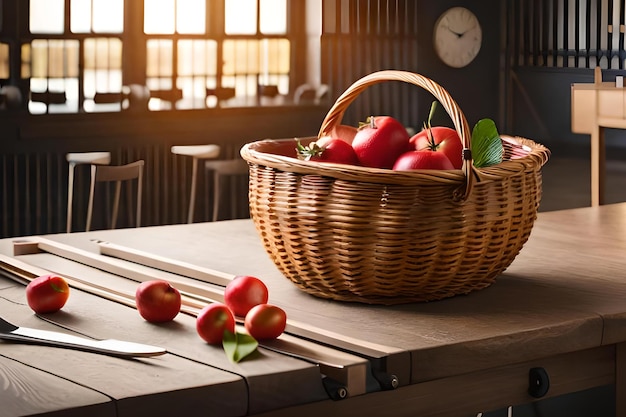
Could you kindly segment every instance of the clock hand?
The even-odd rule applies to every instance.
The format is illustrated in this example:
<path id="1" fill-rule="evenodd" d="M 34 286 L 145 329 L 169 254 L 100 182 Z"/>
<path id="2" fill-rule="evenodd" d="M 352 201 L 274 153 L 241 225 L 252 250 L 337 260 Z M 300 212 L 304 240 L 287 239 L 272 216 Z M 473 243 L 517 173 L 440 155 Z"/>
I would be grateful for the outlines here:
<path id="1" fill-rule="evenodd" d="M 459 38 L 461 38 L 465 33 L 466 32 L 460 33 L 453 30 L 448 26 L 445 26 L 446 29 L 455 35 Z"/>

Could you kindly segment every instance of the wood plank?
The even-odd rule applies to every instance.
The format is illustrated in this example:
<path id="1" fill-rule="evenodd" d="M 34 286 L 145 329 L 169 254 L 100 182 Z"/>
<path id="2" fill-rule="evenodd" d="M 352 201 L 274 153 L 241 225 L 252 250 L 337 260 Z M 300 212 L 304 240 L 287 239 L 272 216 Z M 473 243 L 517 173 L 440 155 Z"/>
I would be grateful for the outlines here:
<path id="1" fill-rule="evenodd" d="M 213 245 L 212 241 L 199 245 L 195 237 L 185 243 L 176 241 L 181 231 L 170 230 L 173 234 L 168 238 L 171 251 L 161 252 L 161 256 L 218 271 L 228 270 L 235 265 L 249 269 L 231 275 L 255 275 L 261 277 L 270 289 L 270 302 L 287 309 L 289 317 L 287 329 L 289 333 L 357 354 L 368 359 L 374 368 L 372 372 L 382 384 L 389 388 L 396 387 L 396 380 L 401 385 L 410 383 L 410 356 L 408 352 L 387 343 L 375 343 L 367 337 L 351 337 L 342 332 L 332 332 L 325 322 L 314 326 L 306 321 L 293 318 L 291 312 L 292 307 L 284 303 L 276 296 L 283 288 L 296 289 L 289 286 L 274 288 L 271 282 L 266 280 L 267 275 L 261 272 L 257 262 L 262 260 L 275 276 L 278 272 L 265 254 L 256 235 L 250 236 L 250 232 L 254 233 L 249 220 L 200 224 L 204 226 L 209 225 L 220 225 L 227 223 L 237 229 L 226 232 L 214 231 L 215 237 L 220 242 L 219 246 L 224 251 L 217 256 L 210 256 L 210 260 L 219 260 L 223 262 L 231 261 L 229 269 L 217 268 L 197 261 L 207 256 L 204 244 Z M 106 230 L 87 234 L 87 239 L 83 233 L 49 236 L 49 243 L 45 248 L 52 246 L 71 248 L 78 248 L 85 262 L 101 266 L 103 256 L 97 255 L 99 242 L 117 242 L 106 238 Z M 176 281 L 190 282 L 194 286 L 193 281 L 161 271 L 157 271 L 137 265 L 130 267 L 127 262 L 121 263 L 117 262 L 111 271 L 123 273 L 130 268 L 143 276 L 154 276 Z M 238 241 L 242 237 L 246 238 L 253 237 L 248 241 L 231 242 L 235 237 Z M 240 224 L 246 227 L 246 233 L 242 234 L 238 229 Z M 148 238 L 160 240 L 166 236 L 161 235 Z M 142 232 L 150 230 L 154 231 L 159 228 L 141 228 Z M 231 244 L 241 250 L 237 251 L 230 251 Z M 280 275 L 280 284 L 286 284 L 285 279 Z M 232 258 L 244 256 L 245 261 Z M 178 224 L 167 228 L 178 229 Z M 254 265 L 254 271 L 250 272 L 250 265 Z M 298 297 L 303 295 L 297 290 Z M 193 253 L 197 258 L 190 257 Z M 54 246 L 51 241 L 57 242 Z M 72 249 L 73 255 L 77 252 Z"/>
<path id="2" fill-rule="evenodd" d="M 233 416 L 246 414 L 248 391 L 244 379 L 239 375 L 183 358 L 175 352 L 152 358 L 132 360 L 67 349 L 17 343 L 2 343 L 2 355 L 94 390 L 115 401 L 118 416 L 134 416 L 145 413 L 157 413 L 154 415 L 192 415 L 200 409 L 207 413 L 222 413 Z M 77 291 L 73 291 L 63 311 L 45 316 L 50 320 L 76 330 L 81 335 L 100 339 L 111 338 L 132 341 L 147 340 L 152 333 L 152 339 L 161 343 L 168 340 L 160 326 L 151 326 L 129 308 Z M 0 309 L 4 318 L 18 325 L 46 330 L 67 331 L 35 316 L 26 304 L 24 286 L 8 282 L 2 277 L 0 295 Z M 183 331 L 182 326 L 177 326 L 179 332 Z"/>
<path id="3" fill-rule="evenodd" d="M 336 383 L 346 385 L 339 388 L 345 392 L 341 397 L 348 396 L 361 395 L 367 392 L 368 386 L 367 378 L 370 365 L 367 360 L 359 357 L 304 340 L 298 339 L 285 334 L 275 343 L 261 341 L 260 346 L 313 363 L 319 368 L 321 373 L 327 377 L 334 378 Z M 16 259 L 0 254 L 0 267 L 24 276 L 27 283 L 33 277 L 53 272 L 64 277 L 70 286 L 127 306 L 135 308 L 134 290 L 126 282 L 123 289 L 119 287 L 120 280 L 116 278 L 117 283 L 101 284 L 101 274 L 94 275 L 94 271 L 84 269 L 81 275 L 86 278 L 78 278 L 77 271 L 73 272 L 67 267 L 59 266 L 64 260 L 43 253 L 38 256 L 33 256 L 37 251 L 40 240 L 35 239 L 30 241 L 25 241 L 16 246 L 16 253 L 31 254 L 30 259 L 37 258 L 36 263 L 40 265 L 46 265 L 47 269 L 40 268 Z M 199 297 L 190 298 L 182 291 L 182 302 L 181 311 L 195 318 L 199 312 L 210 300 L 198 302 Z M 64 255 L 71 255 L 66 247 L 49 242 L 44 247 L 61 248 Z M 168 277 L 160 277 L 168 280 L 178 287 L 182 282 Z M 387 389 L 395 388 L 394 381 L 391 381 L 383 387 Z M 47 259 L 48 263 L 42 263 L 42 259 Z M 134 277 L 134 270 L 129 274 Z M 115 268 L 116 271 L 125 269 Z M 141 277 L 148 276 L 142 273 Z"/>
<path id="4" fill-rule="evenodd" d="M 115 257 L 172 273 L 185 276 L 205 282 L 226 287 L 235 277 L 234 275 L 225 273 L 208 268 L 204 268 L 185 262 L 178 261 L 178 260 L 148 253 L 108 242 L 97 242 L 101 254 Z"/>
<path id="5" fill-rule="evenodd" d="M 318 368 L 314 365 L 265 350 L 258 353 L 256 359 L 235 364 L 229 361 L 220 346 L 210 346 L 200 339 L 195 330 L 195 318 L 181 314 L 172 322 L 161 325 L 146 323 L 135 310 L 79 291 L 73 291 L 63 310 L 49 317 L 60 325 L 79 330 L 81 334 L 100 339 L 113 338 L 168 347 L 169 354 L 148 360 L 130 361 L 62 349 L 17 345 L 12 357 L 94 388 L 128 405 L 130 415 L 137 415 L 137 408 L 144 402 L 149 401 L 154 410 L 171 415 L 197 415 L 202 409 L 202 415 L 211 414 L 243 415 L 247 411 L 258 412 L 311 401 L 317 401 L 328 398 L 322 384 Z M 33 315 L 26 305 L 24 288 L 17 283 L 3 288 L 0 309 L 8 320 L 19 325 L 50 330 L 52 326 Z M 177 399 L 189 404 L 182 412 L 175 407 Z M 34 354 L 47 351 L 43 349 L 54 349 L 54 355 Z M 68 368 L 63 363 L 75 363 L 74 367 Z M 107 372 L 96 372 L 98 366 Z"/>
<path id="6" fill-rule="evenodd" d="M 58 415 L 79 417 L 87 415 L 95 417 L 116 417 L 115 405 L 106 395 L 31 366 L 9 357 L 5 352 L 11 344 L 4 341 L 0 343 L 0 348 L 3 353 L 0 357 L 0 399 L 0 415 L 5 416 L 44 414 L 52 416 Z"/>
<path id="7" fill-rule="evenodd" d="M 235 276 L 217 270 L 201 267 L 174 259 L 107 242 L 97 241 L 100 253 L 162 270 L 170 273 L 182 275 L 217 285 L 226 286 Z M 288 318 L 286 332 L 354 352 L 360 353 L 369 358 L 380 358 L 380 350 L 392 353 L 393 349 L 373 344 L 365 340 L 359 340 L 347 337 L 343 335 L 330 332 L 326 329 L 314 327 L 301 322 L 295 322 Z M 396 388 L 399 382 L 397 375 L 390 375 L 386 378 L 380 374 L 379 379 L 387 379 L 387 382 L 380 381 L 387 389 Z M 20 254 L 26 252 L 19 249 L 21 245 L 16 245 L 13 254 Z M 346 376 L 344 374 L 339 380 L 344 380 Z M 319 366 L 325 366 L 321 362 Z M 370 352 L 365 352 L 369 348 Z"/>

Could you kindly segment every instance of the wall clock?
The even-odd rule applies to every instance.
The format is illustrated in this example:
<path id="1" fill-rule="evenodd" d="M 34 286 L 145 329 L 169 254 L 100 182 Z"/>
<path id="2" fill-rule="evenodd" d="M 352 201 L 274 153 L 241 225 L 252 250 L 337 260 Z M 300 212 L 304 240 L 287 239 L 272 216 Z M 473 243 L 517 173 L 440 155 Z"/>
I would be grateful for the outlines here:
<path id="1" fill-rule="evenodd" d="M 445 11 L 438 19 L 435 24 L 433 36 L 434 48 L 439 58 L 446 64 L 451 67 L 460 68 L 464 67 L 471 63 L 478 54 L 480 50 L 482 42 L 482 31 L 480 23 L 475 14 L 466 8 L 462 7 L 454 7 Z"/>

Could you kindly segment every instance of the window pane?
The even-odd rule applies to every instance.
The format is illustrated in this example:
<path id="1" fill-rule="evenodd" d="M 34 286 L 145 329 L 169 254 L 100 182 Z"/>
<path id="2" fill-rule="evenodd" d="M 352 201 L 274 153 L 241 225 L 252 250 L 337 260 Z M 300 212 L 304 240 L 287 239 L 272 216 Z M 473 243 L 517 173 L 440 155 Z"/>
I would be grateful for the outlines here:
<path id="1" fill-rule="evenodd" d="M 65 13 L 64 0 L 30 0 L 29 22 L 30 32 L 33 33 L 44 33 L 57 34 L 64 33 L 64 15 Z"/>
<path id="2" fill-rule="evenodd" d="M 285 34 L 287 27 L 287 13 L 286 0 L 260 0 L 260 32 L 264 34 Z"/>
<path id="3" fill-rule="evenodd" d="M 32 50 L 31 45 L 28 43 L 22 44 L 21 51 L 22 60 L 21 67 L 21 78 L 26 79 L 31 77 Z"/>
<path id="4" fill-rule="evenodd" d="M 74 33 L 89 33 L 91 30 L 91 21 L 92 7 L 91 0 L 72 0 L 70 6 L 71 13 L 70 20 L 70 30 Z"/>
<path id="5" fill-rule="evenodd" d="M 144 32 L 147 34 L 173 34 L 175 29 L 175 0 L 144 0 Z"/>
<path id="6" fill-rule="evenodd" d="M 124 11 L 124 0 L 93 0 L 93 32 L 100 33 L 120 33 L 123 31 Z"/>
<path id="7" fill-rule="evenodd" d="M 121 67 L 122 69 L 122 43 L 120 39 L 116 38 L 90 38 L 84 40 L 84 94 L 86 98 L 93 98 L 96 92 L 100 92 L 104 93 L 111 92 L 115 93 L 121 92 L 122 88 Z"/>
<path id="8" fill-rule="evenodd" d="M 259 46 L 257 40 L 225 40 L 223 46 L 223 71 L 225 75 L 246 74 L 252 73 L 259 74 Z"/>
<path id="9" fill-rule="evenodd" d="M 257 4 L 256 0 L 225 0 L 225 33 L 230 35 L 235 34 L 255 34 L 257 31 L 256 16 L 257 18 Z"/>
<path id="10" fill-rule="evenodd" d="M 9 70 L 9 45 L 5 43 L 0 43 L 0 79 L 8 79 L 10 75 Z"/>
<path id="11" fill-rule="evenodd" d="M 171 40 L 149 40 L 147 43 L 147 62 L 146 75 L 149 77 L 157 77 L 172 76 L 173 72 L 173 44 Z"/>
<path id="12" fill-rule="evenodd" d="M 276 74 L 288 74 L 290 69 L 290 50 L 289 41 L 285 39 L 265 39 L 260 41 L 262 50 L 265 55 L 265 60 L 263 68 L 264 72 Z"/>
<path id="13" fill-rule="evenodd" d="M 176 21 L 177 32 L 183 34 L 202 34 L 206 32 L 205 25 L 206 11 L 205 7 L 206 5 L 205 0 L 177 0 L 177 6 Z"/>
<path id="14" fill-rule="evenodd" d="M 217 44 L 215 41 L 195 40 L 180 40 L 178 43 L 178 74 L 182 76 L 191 75 L 216 75 L 217 71 L 217 61 L 216 57 L 217 51 Z"/>
<path id="15" fill-rule="evenodd" d="M 29 59 L 31 68 L 30 73 L 30 77 L 51 78 L 78 77 L 79 65 L 79 42 L 76 40 L 55 40 L 33 40 L 30 49 L 30 54 L 23 57 L 24 60 Z"/>

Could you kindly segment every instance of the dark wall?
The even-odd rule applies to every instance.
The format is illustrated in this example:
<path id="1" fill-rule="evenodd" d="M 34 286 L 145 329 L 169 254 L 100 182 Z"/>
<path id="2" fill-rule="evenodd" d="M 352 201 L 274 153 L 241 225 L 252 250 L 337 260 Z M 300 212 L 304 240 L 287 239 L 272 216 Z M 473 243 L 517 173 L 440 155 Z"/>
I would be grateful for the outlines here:
<path id="1" fill-rule="evenodd" d="M 354 24 L 355 34 L 324 33 L 322 40 L 322 74 L 330 84 L 335 98 L 347 89 L 351 83 L 363 76 L 379 70 L 394 69 L 418 73 L 442 85 L 458 103 L 468 120 L 471 128 L 480 118 L 492 118 L 499 124 L 503 123 L 501 115 L 505 113 L 500 102 L 502 76 L 500 63 L 503 50 L 501 44 L 501 17 L 504 4 L 496 0 L 474 1 L 444 1 L 406 0 L 395 2 L 398 8 L 390 7 L 376 14 L 356 5 L 368 2 L 349 2 L 353 6 L 348 10 L 341 10 L 358 22 Z M 347 111 L 344 120 L 349 124 L 357 124 L 371 114 L 394 116 L 407 126 L 420 128 L 427 117 L 433 98 L 428 92 L 414 86 L 381 86 L 375 85 L 364 92 Z M 433 45 L 433 33 L 435 22 L 444 11 L 455 6 L 466 7 L 475 13 L 481 23 L 483 34 L 483 41 L 480 52 L 476 59 L 465 68 L 452 68 L 447 66 L 437 57 Z M 362 20 L 382 21 L 382 31 L 375 25 L 360 24 L 361 14 L 368 15 Z M 399 21 L 397 29 L 388 29 L 384 24 L 388 21 Z M 448 119 L 443 115 L 436 119 L 436 123 L 450 123 Z M 371 2 L 372 5 L 389 4 L 394 2 Z"/>
<path id="2" fill-rule="evenodd" d="M 512 93 L 513 131 L 518 135 L 530 138 L 544 144 L 557 154 L 580 156 L 584 156 L 590 152 L 590 134 L 576 134 L 571 131 L 571 85 L 575 83 L 594 83 L 594 74 L 592 69 L 527 67 L 516 69 L 513 74 L 512 85 Z M 606 129 L 606 136 L 607 156 L 618 155 L 623 155 L 626 150 L 625 131 L 614 129 Z M 614 82 L 616 75 L 626 75 L 626 71 L 614 70 L 603 70 L 603 80 Z"/>
<path id="3" fill-rule="evenodd" d="M 490 118 L 495 120 L 498 126 L 504 124 L 501 119 L 500 86 L 501 81 L 500 64 L 502 51 L 501 46 L 501 8 L 505 6 L 502 1 L 495 0 L 473 1 L 445 1 L 420 1 L 419 26 L 418 37 L 419 41 L 418 52 L 419 60 L 417 70 L 443 86 L 457 102 L 468 120 L 470 127 L 481 118 Z M 480 52 L 474 61 L 466 67 L 458 69 L 448 67 L 438 59 L 433 48 L 432 35 L 435 22 L 440 14 L 449 8 L 455 6 L 463 6 L 474 12 L 481 23 L 483 40 Z M 421 98 L 421 107 L 428 109 L 432 99 L 424 94 Z"/>

